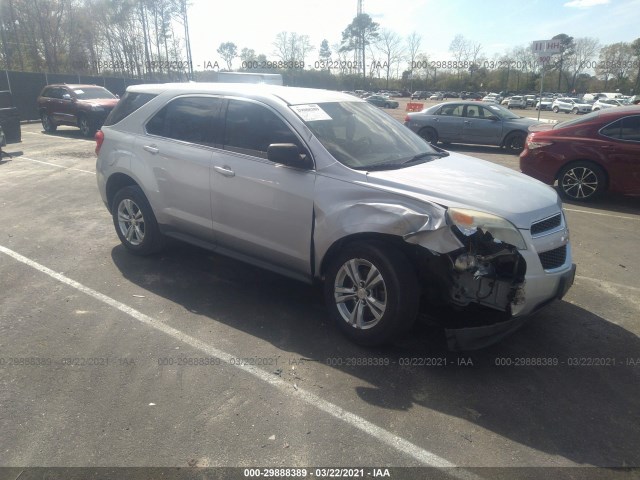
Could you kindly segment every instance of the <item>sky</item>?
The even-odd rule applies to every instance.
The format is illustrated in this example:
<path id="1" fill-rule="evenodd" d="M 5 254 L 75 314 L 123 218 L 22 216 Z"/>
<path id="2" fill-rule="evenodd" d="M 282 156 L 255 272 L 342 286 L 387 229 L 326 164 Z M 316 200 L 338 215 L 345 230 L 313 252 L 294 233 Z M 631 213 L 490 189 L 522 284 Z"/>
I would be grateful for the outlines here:
<path id="1" fill-rule="evenodd" d="M 623 41 L 629 42 L 640 36 L 640 0 L 483 0 L 363 0 L 364 11 L 383 27 L 405 37 L 414 31 L 423 37 L 420 50 L 429 54 L 430 60 L 450 60 L 449 46 L 457 33 L 469 40 L 482 43 L 482 52 L 489 60 L 496 54 L 502 54 L 515 46 L 528 45 L 533 41 L 549 39 L 560 32 L 575 37 L 595 37 L 604 45 Z M 357 14 L 357 0 L 192 0 L 188 13 L 194 68 L 209 62 L 225 65 L 216 51 L 222 42 L 234 42 L 238 47 L 238 52 L 245 47 L 254 49 L 257 54 L 263 53 L 270 59 L 275 59 L 273 43 L 278 32 L 287 31 L 308 35 L 315 49 L 307 60 L 307 64 L 316 60 L 320 44 L 324 38 L 332 45 L 340 42 L 342 32 Z M 240 60 L 235 60 L 234 68 L 240 67 Z"/>

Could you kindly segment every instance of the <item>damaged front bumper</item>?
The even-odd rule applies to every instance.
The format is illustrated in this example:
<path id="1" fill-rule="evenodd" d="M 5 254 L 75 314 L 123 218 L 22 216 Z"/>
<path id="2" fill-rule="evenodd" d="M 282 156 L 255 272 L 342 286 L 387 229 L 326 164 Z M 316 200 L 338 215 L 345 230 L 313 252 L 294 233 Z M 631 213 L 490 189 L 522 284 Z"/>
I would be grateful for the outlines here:
<path id="1" fill-rule="evenodd" d="M 443 298 L 456 309 L 465 310 L 471 306 L 480 305 L 505 314 L 492 316 L 479 309 L 477 314 L 467 315 L 463 323 L 446 318 L 440 322 L 445 329 L 449 348 L 453 350 L 470 350 L 484 348 L 511 334 L 527 322 L 528 316 L 556 299 L 561 299 L 573 284 L 576 266 L 571 262 L 571 249 L 568 239 L 568 232 L 563 222 L 562 227 L 542 239 L 532 238 L 528 231 L 520 231 L 527 248 L 521 249 L 495 239 L 490 233 L 478 229 L 472 233 L 462 233 L 455 225 L 428 232 L 419 232 L 405 236 L 405 241 L 419 245 L 429 250 L 434 257 L 429 261 L 422 284 L 438 286 L 439 292 L 436 297 Z M 546 269 L 541 259 L 545 252 L 563 249 L 564 257 L 560 264 L 555 264 Z M 459 247 L 445 252 L 442 247 L 455 245 Z"/>
<path id="2" fill-rule="evenodd" d="M 445 328 L 445 332 L 447 341 L 448 349 L 456 351 L 464 351 L 482 349 L 498 342 L 518 330 L 532 318 L 529 314 L 524 315 L 520 314 L 503 321 L 488 325 L 478 326 L 468 326 L 456 328 Z M 533 307 L 529 313 L 534 313 L 555 300 L 561 300 L 573 284 L 575 276 L 576 268 L 576 264 L 571 264 L 568 270 L 558 274 L 552 283 L 555 285 L 555 294 L 547 298 Z"/>

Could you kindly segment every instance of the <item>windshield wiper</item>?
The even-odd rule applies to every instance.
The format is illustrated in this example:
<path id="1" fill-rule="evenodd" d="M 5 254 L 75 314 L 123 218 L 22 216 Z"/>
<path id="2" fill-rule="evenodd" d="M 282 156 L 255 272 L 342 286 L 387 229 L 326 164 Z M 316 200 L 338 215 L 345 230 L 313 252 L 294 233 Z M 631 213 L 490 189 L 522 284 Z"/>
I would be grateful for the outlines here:
<path id="1" fill-rule="evenodd" d="M 409 166 L 409 164 L 417 162 L 427 157 L 440 158 L 444 157 L 449 156 L 449 153 L 445 151 L 440 152 L 436 151 L 434 152 L 426 152 L 416 155 L 405 161 L 401 162 L 389 162 L 372 165 L 370 166 L 356 167 L 353 169 L 369 171 L 386 170 L 400 169 Z"/>
<path id="2" fill-rule="evenodd" d="M 438 152 L 440 151 L 437 151 L 433 152 L 426 152 L 419 154 L 418 154 L 406 161 L 401 164 L 404 165 L 415 162 L 424 158 L 427 157 L 443 158 L 444 157 L 449 156 L 449 152 L 444 151 Z"/>

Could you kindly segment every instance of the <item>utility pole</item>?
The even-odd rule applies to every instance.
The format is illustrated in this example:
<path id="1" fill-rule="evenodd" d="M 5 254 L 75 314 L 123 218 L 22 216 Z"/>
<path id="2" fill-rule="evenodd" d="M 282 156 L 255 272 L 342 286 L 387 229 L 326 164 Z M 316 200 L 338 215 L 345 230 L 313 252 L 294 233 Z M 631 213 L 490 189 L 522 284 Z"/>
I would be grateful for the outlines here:
<path id="1" fill-rule="evenodd" d="M 188 68 L 189 71 L 188 76 L 189 80 L 194 80 L 193 69 L 193 62 L 191 50 L 189 31 L 188 23 L 187 6 L 187 0 L 182 0 L 184 28 L 185 30 L 185 42 L 187 58 Z"/>

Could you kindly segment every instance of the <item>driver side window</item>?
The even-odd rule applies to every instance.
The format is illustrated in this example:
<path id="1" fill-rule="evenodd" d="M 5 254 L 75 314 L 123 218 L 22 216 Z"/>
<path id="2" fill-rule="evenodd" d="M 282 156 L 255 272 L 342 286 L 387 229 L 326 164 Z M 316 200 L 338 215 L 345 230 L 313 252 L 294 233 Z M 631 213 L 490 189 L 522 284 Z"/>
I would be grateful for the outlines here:
<path id="1" fill-rule="evenodd" d="M 251 102 L 232 99 L 229 102 L 227 111 L 224 144 L 224 149 L 267 159 L 268 145 L 278 143 L 292 143 L 298 146 L 301 153 L 305 153 L 298 138 L 286 123 L 273 112 L 264 106 Z"/>

